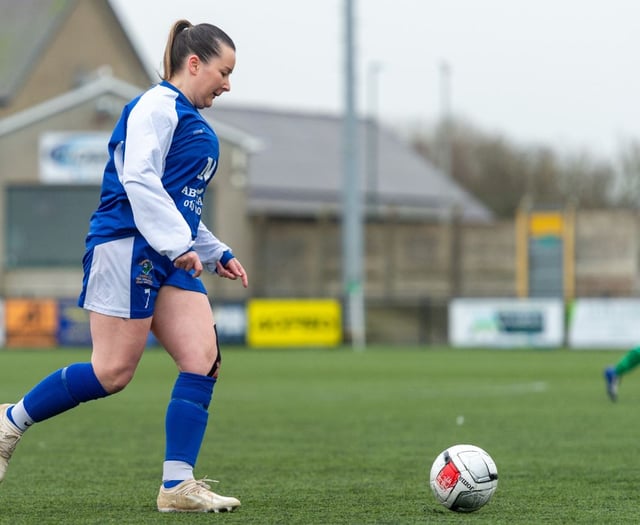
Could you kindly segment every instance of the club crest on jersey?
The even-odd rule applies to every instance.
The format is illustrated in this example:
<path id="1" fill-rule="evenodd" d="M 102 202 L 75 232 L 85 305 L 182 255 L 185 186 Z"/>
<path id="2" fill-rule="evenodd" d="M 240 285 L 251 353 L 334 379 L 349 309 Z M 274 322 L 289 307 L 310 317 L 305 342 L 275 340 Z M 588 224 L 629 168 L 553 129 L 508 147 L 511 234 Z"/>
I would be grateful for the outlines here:
<path id="1" fill-rule="evenodd" d="M 135 280 L 136 284 L 149 286 L 153 284 L 153 279 L 151 275 L 151 271 L 153 270 L 153 266 L 152 262 L 148 259 L 144 259 L 137 264 L 140 268 L 140 272 Z"/>

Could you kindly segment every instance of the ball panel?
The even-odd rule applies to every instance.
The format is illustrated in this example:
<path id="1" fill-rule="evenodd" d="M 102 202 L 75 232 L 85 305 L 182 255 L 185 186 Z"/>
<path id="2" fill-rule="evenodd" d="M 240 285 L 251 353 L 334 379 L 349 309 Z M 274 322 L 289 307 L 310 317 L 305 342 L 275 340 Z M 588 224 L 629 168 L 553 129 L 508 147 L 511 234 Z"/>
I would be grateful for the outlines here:
<path id="1" fill-rule="evenodd" d="M 493 493 L 493 489 L 482 489 L 478 490 L 461 492 L 451 506 L 450 509 L 459 512 L 473 512 L 478 510 L 488 502 Z"/>
<path id="2" fill-rule="evenodd" d="M 450 497 L 458 482 L 460 476 L 460 472 L 457 467 L 450 459 L 447 453 L 443 453 L 437 459 L 432 468 L 430 476 L 430 484 L 434 495 L 439 502 L 447 507 L 451 505 L 448 502 L 455 500 L 455 495 L 452 499 Z"/>

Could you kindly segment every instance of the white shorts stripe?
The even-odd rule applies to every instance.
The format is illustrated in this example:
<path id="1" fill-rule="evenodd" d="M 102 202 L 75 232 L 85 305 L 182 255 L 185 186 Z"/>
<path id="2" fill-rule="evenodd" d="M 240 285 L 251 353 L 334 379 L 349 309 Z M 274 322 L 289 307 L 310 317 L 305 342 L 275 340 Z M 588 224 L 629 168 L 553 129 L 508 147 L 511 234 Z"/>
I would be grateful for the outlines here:
<path id="1" fill-rule="evenodd" d="M 130 318 L 131 298 L 131 271 L 134 242 L 134 237 L 129 237 L 108 242 L 96 246 L 93 251 L 93 257 L 87 287 L 85 299 L 83 307 L 96 312 L 117 317 Z"/>

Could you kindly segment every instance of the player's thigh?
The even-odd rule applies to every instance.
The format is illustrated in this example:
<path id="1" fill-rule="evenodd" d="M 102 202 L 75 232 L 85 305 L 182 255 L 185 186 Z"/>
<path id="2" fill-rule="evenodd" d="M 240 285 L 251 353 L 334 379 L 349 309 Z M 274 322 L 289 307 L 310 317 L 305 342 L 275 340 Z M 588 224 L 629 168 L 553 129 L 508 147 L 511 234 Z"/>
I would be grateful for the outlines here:
<path id="1" fill-rule="evenodd" d="M 206 375 L 211 369 L 217 354 L 217 347 L 212 310 L 207 296 L 200 292 L 186 290 L 171 286 L 163 286 L 160 290 L 156 301 L 152 327 L 152 331 L 158 340 L 172 357 L 181 371 Z"/>
<path id="2" fill-rule="evenodd" d="M 123 389 L 132 377 L 144 351 L 151 323 L 151 318 L 141 319 L 127 319 L 105 315 L 95 312 L 90 312 L 90 324 L 92 340 L 92 362 L 96 375 L 106 389 L 111 392 Z"/>

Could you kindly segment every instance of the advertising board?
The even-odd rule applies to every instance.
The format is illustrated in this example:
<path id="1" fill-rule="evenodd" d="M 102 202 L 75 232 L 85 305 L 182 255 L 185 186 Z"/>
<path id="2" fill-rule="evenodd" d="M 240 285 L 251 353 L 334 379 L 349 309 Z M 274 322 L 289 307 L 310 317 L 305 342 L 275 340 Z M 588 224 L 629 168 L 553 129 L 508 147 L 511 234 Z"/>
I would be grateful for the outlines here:
<path id="1" fill-rule="evenodd" d="M 569 326 L 568 343 L 571 348 L 592 349 L 625 349 L 637 346 L 640 342 L 640 299 L 630 298 L 583 298 L 575 301 L 571 310 Z"/>
<path id="2" fill-rule="evenodd" d="M 301 300 L 286 300 L 254 299 L 249 301 L 247 310 L 248 314 L 248 329 L 247 338 L 250 346 L 267 347 L 334 346 L 342 343 L 342 328 L 341 305 L 337 300 L 329 299 Z"/>
<path id="3" fill-rule="evenodd" d="M 449 304 L 449 341 L 452 346 L 465 347 L 562 347 L 564 340 L 564 307 L 562 299 L 539 299 L 535 298 L 521 299 L 491 299 L 462 298 L 452 300 Z"/>

